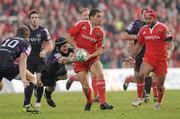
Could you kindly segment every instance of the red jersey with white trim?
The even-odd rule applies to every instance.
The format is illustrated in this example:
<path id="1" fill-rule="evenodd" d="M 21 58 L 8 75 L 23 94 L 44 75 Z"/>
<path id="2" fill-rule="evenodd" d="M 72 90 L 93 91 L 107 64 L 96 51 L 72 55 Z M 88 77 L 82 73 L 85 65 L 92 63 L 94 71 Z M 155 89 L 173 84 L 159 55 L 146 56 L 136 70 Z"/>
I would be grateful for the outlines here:
<path id="1" fill-rule="evenodd" d="M 91 54 L 98 50 L 100 47 L 104 47 L 105 43 L 104 38 L 105 34 L 103 30 L 100 26 L 94 26 L 93 28 L 89 20 L 84 20 L 86 21 L 81 21 L 77 23 L 72 27 L 70 28 L 68 32 L 73 36 L 75 37 L 74 39 L 78 48 L 82 48 L 89 52 Z"/>
<path id="2" fill-rule="evenodd" d="M 151 28 L 147 25 L 143 26 L 140 30 L 138 36 L 138 42 L 140 45 L 144 43 L 146 47 L 145 53 L 144 57 L 149 57 L 157 60 L 158 61 L 163 61 L 167 60 L 167 56 L 166 43 L 166 39 L 172 38 L 172 35 L 170 31 L 166 25 L 162 23 L 158 22 Z"/>

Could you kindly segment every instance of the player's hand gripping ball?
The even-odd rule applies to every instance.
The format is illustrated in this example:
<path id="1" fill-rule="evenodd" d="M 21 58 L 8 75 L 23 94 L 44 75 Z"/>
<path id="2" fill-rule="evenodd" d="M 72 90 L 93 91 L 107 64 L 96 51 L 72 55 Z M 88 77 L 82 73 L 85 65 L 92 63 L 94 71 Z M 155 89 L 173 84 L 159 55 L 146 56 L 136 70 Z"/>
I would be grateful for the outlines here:
<path id="1" fill-rule="evenodd" d="M 75 56 L 77 61 L 85 61 L 88 55 L 88 52 L 84 49 L 78 49 Z"/>

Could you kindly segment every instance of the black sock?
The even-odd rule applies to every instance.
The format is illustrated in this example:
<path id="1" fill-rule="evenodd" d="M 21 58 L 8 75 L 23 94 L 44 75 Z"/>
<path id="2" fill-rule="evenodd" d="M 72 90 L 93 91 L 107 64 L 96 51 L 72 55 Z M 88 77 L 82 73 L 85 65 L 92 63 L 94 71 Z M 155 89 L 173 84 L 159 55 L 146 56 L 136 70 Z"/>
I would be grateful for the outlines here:
<path id="1" fill-rule="evenodd" d="M 47 90 L 48 89 L 45 89 L 46 97 L 49 99 L 51 99 L 51 96 L 52 92 Z"/>
<path id="2" fill-rule="evenodd" d="M 151 91 L 152 79 L 151 77 L 146 77 L 145 80 L 145 86 L 144 90 L 146 91 L 143 91 L 147 94 L 150 94 Z"/>
<path id="3" fill-rule="evenodd" d="M 33 92 L 34 84 L 30 82 L 29 84 L 30 85 L 25 88 L 24 89 L 24 106 L 30 104 L 31 100 L 31 97 Z"/>
<path id="4" fill-rule="evenodd" d="M 44 87 L 38 87 L 36 88 L 37 94 L 37 101 L 35 102 L 40 102 L 41 100 L 44 89 Z"/>

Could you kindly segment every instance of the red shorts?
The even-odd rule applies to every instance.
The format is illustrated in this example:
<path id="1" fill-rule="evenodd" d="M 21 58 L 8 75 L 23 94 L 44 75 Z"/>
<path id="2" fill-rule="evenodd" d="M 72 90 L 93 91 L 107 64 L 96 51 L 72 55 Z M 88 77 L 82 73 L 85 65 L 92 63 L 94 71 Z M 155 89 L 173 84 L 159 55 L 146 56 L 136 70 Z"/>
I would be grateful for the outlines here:
<path id="1" fill-rule="evenodd" d="M 154 73 L 158 76 L 162 76 L 166 74 L 167 72 L 168 65 L 166 60 L 162 61 L 158 61 L 158 60 L 152 58 L 144 57 L 143 61 L 147 63 L 153 67 L 154 69 Z"/>
<path id="2" fill-rule="evenodd" d="M 77 73 L 81 71 L 88 71 L 93 63 L 98 60 L 99 60 L 99 57 L 94 57 L 96 58 L 92 58 L 85 62 L 76 62 L 72 65 L 74 65 L 74 71 Z"/>

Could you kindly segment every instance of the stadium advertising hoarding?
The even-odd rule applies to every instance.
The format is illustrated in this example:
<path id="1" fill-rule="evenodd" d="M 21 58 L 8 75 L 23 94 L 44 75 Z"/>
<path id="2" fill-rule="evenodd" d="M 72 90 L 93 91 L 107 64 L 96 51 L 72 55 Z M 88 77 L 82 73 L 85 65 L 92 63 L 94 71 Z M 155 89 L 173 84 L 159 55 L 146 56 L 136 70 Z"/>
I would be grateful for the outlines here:
<path id="1" fill-rule="evenodd" d="M 126 76 L 133 75 L 133 69 L 107 69 L 103 71 L 105 72 L 104 73 L 106 82 L 106 90 L 109 91 L 123 91 L 123 84 Z M 179 81 L 180 73 L 180 68 L 169 68 L 165 83 L 165 88 L 168 89 L 180 89 L 180 79 Z M 19 80 L 14 80 L 11 82 L 5 79 L 2 81 L 4 82 L 4 86 L 2 92 L 3 93 L 21 93 L 25 90 L 24 89 L 22 82 Z M 67 80 L 63 80 L 57 82 L 56 90 L 57 92 L 62 91 L 66 91 L 65 85 Z M 68 91 L 81 91 L 81 86 L 79 82 L 74 82 L 72 85 L 71 89 Z M 136 90 L 136 84 L 134 83 L 130 83 L 132 84 L 129 84 L 128 90 Z M 69 71 L 69 74 L 73 74 L 73 71 Z M 91 85 L 91 80 L 89 80 L 90 82 Z"/>

